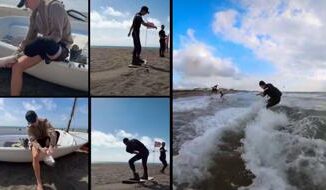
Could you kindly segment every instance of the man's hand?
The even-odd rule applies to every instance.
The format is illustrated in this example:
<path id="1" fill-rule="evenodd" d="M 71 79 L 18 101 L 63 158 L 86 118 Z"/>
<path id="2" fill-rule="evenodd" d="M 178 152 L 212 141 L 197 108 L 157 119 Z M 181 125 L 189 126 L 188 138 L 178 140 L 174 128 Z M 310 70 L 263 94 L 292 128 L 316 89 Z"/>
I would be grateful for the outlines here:
<path id="1" fill-rule="evenodd" d="M 51 146 L 47 149 L 46 154 L 48 155 L 52 155 L 54 151 L 53 148 L 53 146 Z"/>
<path id="2" fill-rule="evenodd" d="M 40 151 L 43 153 L 47 154 L 47 150 L 49 149 L 46 148 L 40 148 Z"/>
<path id="3" fill-rule="evenodd" d="M 258 96 L 263 96 L 263 92 L 261 92 L 255 95 L 257 96 L 260 95 Z"/>

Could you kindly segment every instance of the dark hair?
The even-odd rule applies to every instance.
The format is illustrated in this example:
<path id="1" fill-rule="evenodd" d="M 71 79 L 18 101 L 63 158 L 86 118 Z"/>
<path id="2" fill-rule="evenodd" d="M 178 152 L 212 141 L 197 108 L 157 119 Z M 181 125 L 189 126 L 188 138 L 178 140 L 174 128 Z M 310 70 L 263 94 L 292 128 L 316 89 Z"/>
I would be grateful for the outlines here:
<path id="1" fill-rule="evenodd" d="M 129 141 L 129 139 L 128 138 L 124 138 L 123 141 L 123 143 L 125 143 Z"/>
<path id="2" fill-rule="evenodd" d="M 260 86 L 265 85 L 267 84 L 263 81 L 260 81 L 259 84 Z"/>
<path id="3" fill-rule="evenodd" d="M 29 124 L 30 122 L 30 124 L 36 122 L 37 118 L 37 114 L 34 112 L 36 111 L 30 110 L 25 114 L 25 117 Z"/>
<path id="4" fill-rule="evenodd" d="M 146 11 L 144 12 L 149 13 L 149 10 L 147 6 L 142 6 L 141 9 L 141 11 Z"/>

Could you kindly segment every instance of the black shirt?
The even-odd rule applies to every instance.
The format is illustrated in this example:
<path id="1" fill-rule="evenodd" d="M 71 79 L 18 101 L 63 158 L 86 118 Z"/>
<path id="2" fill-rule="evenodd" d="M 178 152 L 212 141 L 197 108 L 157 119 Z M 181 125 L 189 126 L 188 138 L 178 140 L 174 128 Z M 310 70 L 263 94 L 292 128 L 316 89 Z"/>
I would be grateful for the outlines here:
<path id="1" fill-rule="evenodd" d="M 166 152 L 165 154 L 166 150 L 162 147 L 160 149 L 160 158 L 165 159 L 166 157 Z"/>
<path id="2" fill-rule="evenodd" d="M 133 31 L 139 33 L 141 25 L 141 24 L 143 21 L 142 17 L 140 13 L 137 13 L 134 18 L 133 21 Z"/>
<path id="3" fill-rule="evenodd" d="M 166 36 L 165 31 L 163 29 L 159 31 L 159 34 L 160 40 L 165 40 Z"/>
<path id="4" fill-rule="evenodd" d="M 271 98 L 277 98 L 281 97 L 282 93 L 275 87 L 271 84 L 270 83 L 265 85 L 268 87 L 264 90 L 263 95 L 263 96 L 267 95 Z"/>
<path id="5" fill-rule="evenodd" d="M 143 143 L 142 143 L 136 139 L 131 139 L 127 144 L 126 151 L 130 153 L 134 153 L 134 151 L 137 151 L 142 154 L 144 153 L 148 153 L 148 150 Z"/>

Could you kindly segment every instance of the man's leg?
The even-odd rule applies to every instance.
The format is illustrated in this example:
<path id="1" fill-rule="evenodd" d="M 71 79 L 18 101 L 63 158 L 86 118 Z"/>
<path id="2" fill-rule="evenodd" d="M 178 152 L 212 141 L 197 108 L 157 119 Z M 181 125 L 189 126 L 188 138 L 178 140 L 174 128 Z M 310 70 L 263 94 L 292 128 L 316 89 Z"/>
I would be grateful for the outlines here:
<path id="1" fill-rule="evenodd" d="M 25 56 L 23 56 L 19 58 L 17 63 L 13 65 L 12 69 L 11 84 L 11 96 L 19 96 L 21 93 L 21 91 L 23 83 L 23 73 L 25 70 L 34 66 L 42 61 L 42 58 L 38 55 L 33 57 L 29 57 L 24 55 Z"/>
<path id="2" fill-rule="evenodd" d="M 39 150 L 38 150 L 32 146 L 32 160 L 33 158 L 32 162 L 33 168 L 37 182 L 37 190 L 43 190 L 42 182 L 41 180 L 40 165 L 39 160 L 40 154 Z"/>
<path id="3" fill-rule="evenodd" d="M 267 109 L 279 103 L 280 102 L 280 98 L 270 98 L 268 101 L 267 105 L 266 106 Z"/>
<path id="4" fill-rule="evenodd" d="M 144 171 L 144 173 L 142 177 L 140 178 L 147 179 L 148 179 L 148 172 L 147 165 L 147 161 L 149 154 L 145 155 L 143 155 L 142 159 L 142 163 Z"/>
<path id="5" fill-rule="evenodd" d="M 136 169 L 134 163 L 135 162 L 140 159 L 141 159 L 141 155 L 138 154 L 136 155 L 129 160 L 129 164 L 130 168 L 132 171 L 135 179 L 139 179 L 139 177 L 137 173 L 136 174 Z"/>
<path id="6" fill-rule="evenodd" d="M 163 167 L 161 171 L 162 171 L 163 174 L 164 172 L 164 171 L 166 168 L 168 164 L 167 163 L 166 159 L 164 159 L 162 160 L 163 166 Z"/>

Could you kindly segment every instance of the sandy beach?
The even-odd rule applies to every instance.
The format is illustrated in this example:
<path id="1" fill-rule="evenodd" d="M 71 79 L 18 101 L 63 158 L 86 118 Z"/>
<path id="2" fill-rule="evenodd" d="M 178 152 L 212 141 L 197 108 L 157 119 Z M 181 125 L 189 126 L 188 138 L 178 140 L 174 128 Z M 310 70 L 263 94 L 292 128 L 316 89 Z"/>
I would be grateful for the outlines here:
<path id="1" fill-rule="evenodd" d="M 24 74 L 23 79 L 24 83 L 21 96 L 87 96 L 88 92 L 81 91 L 61 86 L 48 82 L 38 79 L 27 74 Z M 10 94 L 11 69 L 0 69 L 0 82 L 1 86 L 0 93 L 3 96 L 9 96 Z M 7 7 L 0 7 L 0 17 L 9 16 L 29 16 L 31 12 L 24 9 L 19 9 Z"/>
<path id="2" fill-rule="evenodd" d="M 80 152 L 76 152 L 56 160 L 56 164 L 53 168 L 42 163 L 41 164 L 41 173 L 44 186 L 44 190 L 61 190 L 65 189 L 74 190 L 84 190 L 88 189 L 88 154 Z M 14 163 L 0 162 L 0 189 L 5 190 L 27 190 L 34 189 L 37 187 L 35 185 L 36 181 L 32 167 L 32 163 Z"/>
<path id="3" fill-rule="evenodd" d="M 169 166 L 165 169 L 165 174 L 160 173 L 161 165 L 159 164 L 148 164 L 148 171 L 150 176 L 154 177 L 154 181 L 150 181 L 140 184 L 123 184 L 122 181 L 131 178 L 132 176 L 128 163 L 103 163 L 99 164 L 92 164 L 91 169 L 92 167 L 92 179 L 91 177 L 92 184 L 91 188 L 97 190 L 112 190 L 110 189 L 119 190 L 129 190 L 133 189 L 146 190 L 156 189 L 157 190 L 170 190 L 170 174 L 169 170 L 170 170 Z M 136 164 L 136 169 L 142 176 L 142 168 L 140 164 Z"/>
<path id="4" fill-rule="evenodd" d="M 142 58 L 147 59 L 149 68 L 148 71 L 144 67 L 132 69 L 127 67 L 131 63 L 132 47 L 118 47 L 107 47 L 103 48 L 93 47 L 91 49 L 91 95 L 121 95 L 121 96 L 138 95 L 168 96 L 170 92 L 170 55 L 166 54 L 166 58 L 159 57 L 159 52 L 158 48 L 142 48 Z"/>

